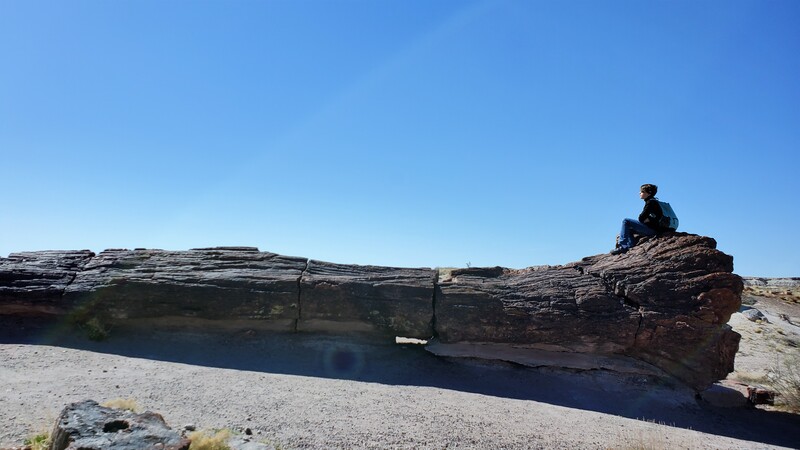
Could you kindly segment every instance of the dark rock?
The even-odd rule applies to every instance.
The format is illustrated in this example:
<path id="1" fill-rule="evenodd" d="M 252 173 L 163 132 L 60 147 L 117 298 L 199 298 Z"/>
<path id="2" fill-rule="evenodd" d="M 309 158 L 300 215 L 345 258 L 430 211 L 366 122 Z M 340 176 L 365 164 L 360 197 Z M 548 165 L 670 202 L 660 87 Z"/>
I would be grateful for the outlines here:
<path id="1" fill-rule="evenodd" d="M 595 361 L 597 366 L 649 373 L 665 371 L 700 391 L 731 372 L 740 337 L 726 325 L 732 313 L 740 309 L 743 280 L 733 273 L 733 258 L 717 250 L 714 239 L 682 233 L 671 233 L 645 239 L 623 255 L 596 255 L 562 266 L 546 266 L 517 270 L 499 267 L 441 270 L 345 265 L 283 256 L 248 247 L 219 247 L 180 251 L 115 249 L 94 255 L 90 252 L 39 252 L 14 254 L 0 261 L 0 314 L 73 314 L 75 318 L 107 330 L 105 321 L 133 323 L 133 319 L 165 320 L 170 327 L 184 319 L 205 325 L 230 323 L 246 331 L 265 327 L 284 330 L 344 332 L 367 331 L 407 338 L 428 339 L 435 335 L 438 354 L 496 354 L 528 361 L 551 362 L 565 361 L 572 367 L 587 368 Z M 623 357 L 637 359 L 633 364 L 625 364 Z M 253 337 L 257 332 L 248 331 L 241 337 Z M 548 355 L 541 352 L 558 352 L 562 355 Z M 566 351 L 578 357 L 563 357 Z M 446 345 L 460 344 L 449 351 Z M 643 362 L 655 367 L 643 369 Z"/>
<path id="2" fill-rule="evenodd" d="M 436 294 L 436 330 L 442 343 L 507 343 L 514 347 L 553 351 L 627 355 L 652 364 L 700 390 L 731 372 L 740 337 L 725 324 L 740 305 L 743 286 L 740 278 L 732 273 L 732 258 L 716 250 L 716 242 L 710 238 L 680 233 L 645 240 L 623 255 L 597 255 L 563 266 L 533 268 L 521 270 L 453 271 L 451 277 L 439 281 Z"/>
<path id="3" fill-rule="evenodd" d="M 216 248 L 184 251 L 142 250 L 112 250 L 101 252 L 80 272 L 66 290 L 64 298 L 65 304 L 89 315 L 101 315 L 116 320 L 125 319 L 171 317 L 175 316 L 216 320 L 227 319 L 257 319 L 282 320 L 293 325 L 298 316 L 299 281 L 307 260 L 251 250 Z"/>
<path id="4" fill-rule="evenodd" d="M 747 390 L 748 394 L 748 398 L 751 403 L 755 405 L 761 404 L 774 405 L 775 392 L 764 387 L 760 386 L 748 386 Z"/>
<path id="5" fill-rule="evenodd" d="M 297 327 L 301 330 L 348 331 L 359 330 L 367 331 L 375 330 L 395 336 L 427 338 L 433 335 L 433 296 L 436 273 L 433 269 L 412 269 L 370 266 L 344 265 L 311 260 L 302 278 L 300 300 L 302 306 L 301 319 Z"/>
<path id="6" fill-rule="evenodd" d="M 76 275 L 89 261 L 95 255 L 90 250 L 81 251 L 48 251 L 13 253 L 7 258 L 0 258 L 0 314 L 29 315 L 37 315 L 50 314 L 61 315 L 67 312 L 62 303 L 62 296 L 67 286 L 72 282 Z"/>
<path id="7" fill-rule="evenodd" d="M 121 450 L 137 450 L 151 448 L 161 448 L 167 450 L 188 450 L 191 442 L 168 427 L 161 415 L 151 412 L 137 414 L 130 411 L 103 407 L 91 400 L 69 404 L 61 413 L 53 430 L 50 450 L 103 450 L 111 448 Z"/>

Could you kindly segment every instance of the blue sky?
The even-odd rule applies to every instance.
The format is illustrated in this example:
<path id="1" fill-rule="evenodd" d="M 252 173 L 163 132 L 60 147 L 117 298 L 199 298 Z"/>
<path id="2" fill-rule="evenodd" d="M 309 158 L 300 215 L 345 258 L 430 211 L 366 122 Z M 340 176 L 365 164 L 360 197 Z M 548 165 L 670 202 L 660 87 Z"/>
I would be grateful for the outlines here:
<path id="1" fill-rule="evenodd" d="M 216 245 L 250 245 L 267 251 L 344 263 L 423 267 L 561 264 L 611 250 L 622 218 L 636 217 L 643 206 L 637 191 L 642 183 L 655 183 L 680 216 L 682 231 L 715 237 L 721 250 L 734 255 L 737 274 L 759 276 L 800 276 L 799 193 L 800 89 L 800 2 L 794 1 L 287 1 L 0 1 L 0 220 L 0 257 L 18 251 L 53 249 L 160 248 L 177 250 Z"/>

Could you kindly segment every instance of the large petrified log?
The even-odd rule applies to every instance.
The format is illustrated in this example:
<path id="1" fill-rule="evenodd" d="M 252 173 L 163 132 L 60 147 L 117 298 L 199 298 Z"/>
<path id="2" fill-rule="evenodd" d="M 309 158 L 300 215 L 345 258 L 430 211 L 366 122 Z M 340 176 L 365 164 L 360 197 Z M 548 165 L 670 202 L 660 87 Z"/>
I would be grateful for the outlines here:
<path id="1" fill-rule="evenodd" d="M 641 371 L 656 367 L 700 389 L 731 372 L 740 337 L 725 324 L 740 305 L 743 280 L 733 273 L 732 257 L 718 251 L 714 239 L 682 233 L 674 233 L 645 240 L 624 255 L 597 255 L 563 266 L 547 266 L 516 270 L 497 267 L 442 270 L 343 265 L 283 256 L 248 248 L 216 248 L 181 251 L 145 250 L 108 250 L 96 255 L 90 252 L 29 252 L 0 259 L 0 314 L 69 314 L 115 320 L 166 318 L 203 319 L 217 323 L 240 321 L 293 331 L 376 331 L 387 335 L 426 339 L 436 337 L 430 348 L 434 353 L 535 359 L 541 363 L 583 368 L 606 368 Z M 623 361 L 637 360 L 632 369 Z"/>
<path id="2" fill-rule="evenodd" d="M 652 364 L 700 390 L 731 372 L 740 336 L 725 325 L 732 313 L 738 310 L 743 287 L 741 278 L 731 273 L 733 269 L 732 257 L 716 250 L 716 243 L 712 238 L 677 233 L 644 241 L 623 255 L 597 255 L 563 266 L 513 270 L 500 268 L 455 270 L 438 282 L 436 297 L 436 329 L 443 344 L 470 343 L 476 354 L 480 354 L 481 344 L 497 353 L 503 344 L 518 349 L 600 355 L 627 355 Z"/>

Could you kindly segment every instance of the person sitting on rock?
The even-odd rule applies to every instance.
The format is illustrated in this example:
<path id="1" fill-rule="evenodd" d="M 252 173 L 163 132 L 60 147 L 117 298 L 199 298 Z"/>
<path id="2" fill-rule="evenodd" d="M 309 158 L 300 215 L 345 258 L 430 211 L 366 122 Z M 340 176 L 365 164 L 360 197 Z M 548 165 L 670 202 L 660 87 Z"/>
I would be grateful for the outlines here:
<path id="1" fill-rule="evenodd" d="M 637 243 L 634 234 L 644 236 L 655 236 L 660 230 L 661 232 L 659 223 L 663 215 L 662 209 L 655 196 L 657 192 L 657 186 L 652 184 L 643 184 L 640 189 L 640 198 L 645 201 L 645 205 L 637 220 L 626 218 L 622 221 L 622 225 L 617 246 L 611 253 L 615 255 L 627 252 L 632 247 Z"/>

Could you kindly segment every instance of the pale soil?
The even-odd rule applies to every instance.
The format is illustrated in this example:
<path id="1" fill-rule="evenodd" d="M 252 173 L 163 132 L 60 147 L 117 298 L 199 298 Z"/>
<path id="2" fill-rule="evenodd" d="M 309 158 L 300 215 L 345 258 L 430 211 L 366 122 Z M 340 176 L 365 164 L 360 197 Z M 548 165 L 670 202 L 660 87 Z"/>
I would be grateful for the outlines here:
<path id="1" fill-rule="evenodd" d="M 797 366 L 800 362 L 800 297 L 796 289 L 790 291 L 782 290 L 781 294 L 789 291 L 790 295 L 771 295 L 758 289 L 747 288 L 743 296 L 743 311 L 752 308 L 756 309 L 764 315 L 766 320 L 750 321 L 742 314 L 736 312 L 728 323 L 742 336 L 739 351 L 736 357 L 735 370 L 727 379 L 753 385 L 763 385 L 770 388 L 773 383 L 773 378 L 786 375 L 786 364 L 795 366 L 795 376 L 800 375 Z"/>
<path id="2" fill-rule="evenodd" d="M 24 438 L 51 426 L 61 409 L 68 403 L 91 398 L 101 402 L 118 398 L 134 398 L 142 410 L 158 410 L 175 430 L 192 423 L 200 428 L 253 429 L 255 440 L 280 448 L 486 448 L 718 448 L 725 449 L 795 447 L 800 445 L 800 421 L 796 415 L 765 409 L 719 409 L 697 401 L 692 390 L 637 376 L 622 376 L 596 371 L 578 373 L 527 368 L 501 363 L 447 360 L 435 357 L 419 347 L 333 336 L 276 334 L 263 332 L 202 334 L 190 331 L 177 332 L 113 330 L 110 340 L 98 343 L 59 329 L 57 324 L 5 321 L 0 324 L 0 448 L 20 445 Z M 779 335 L 785 324 L 753 324 L 736 313 L 730 322 L 743 336 L 735 374 L 754 374 L 772 364 L 775 345 L 763 339 L 799 332 L 794 325 Z M 784 305 L 755 304 L 769 312 Z"/>

